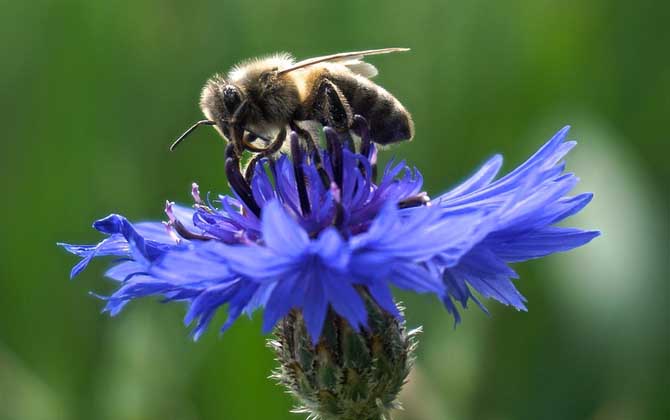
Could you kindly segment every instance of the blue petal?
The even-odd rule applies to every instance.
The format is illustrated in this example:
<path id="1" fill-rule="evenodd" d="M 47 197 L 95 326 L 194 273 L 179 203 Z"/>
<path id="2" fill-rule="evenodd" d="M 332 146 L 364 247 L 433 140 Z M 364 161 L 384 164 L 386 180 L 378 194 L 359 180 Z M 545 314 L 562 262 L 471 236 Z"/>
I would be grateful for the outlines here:
<path id="1" fill-rule="evenodd" d="M 133 224 L 133 226 L 138 235 L 142 236 L 144 239 L 167 244 L 174 244 L 174 240 L 168 233 L 166 229 L 165 225 L 159 222 L 142 222 Z"/>
<path id="2" fill-rule="evenodd" d="M 110 235 L 117 234 L 121 234 L 127 240 L 131 247 L 131 251 L 135 252 L 140 256 L 151 262 L 160 256 L 175 244 L 173 243 L 165 243 L 144 238 L 124 216 L 113 214 L 105 218 L 99 220 L 94 223 L 93 227 L 102 232 Z"/>
<path id="3" fill-rule="evenodd" d="M 232 283 L 223 284 L 206 289 L 196 298 L 191 303 L 189 310 L 184 319 L 184 323 L 187 325 L 191 324 L 194 320 L 198 320 L 196 327 L 193 332 L 194 341 L 198 339 L 206 329 L 217 310 L 231 299 L 238 291 L 242 281 L 230 282 Z"/>
<path id="4" fill-rule="evenodd" d="M 114 266 L 105 272 L 105 276 L 117 281 L 122 282 L 126 281 L 130 278 L 139 274 L 146 274 L 146 268 L 145 266 L 134 261 L 124 261 Z"/>
<path id="5" fill-rule="evenodd" d="M 380 307 L 384 310 L 398 319 L 402 319 L 402 316 L 399 311 L 393 299 L 390 289 L 387 285 L 380 282 L 375 282 L 368 286 L 368 290 L 371 296 Z"/>
<path id="6" fill-rule="evenodd" d="M 213 241 L 201 243 L 193 243 L 189 248 L 177 249 L 167 253 L 160 261 L 150 267 L 151 274 L 176 284 L 215 284 L 232 280 L 237 275 L 230 268 L 226 261 L 221 256 L 220 249 L 226 246 Z"/>
<path id="7" fill-rule="evenodd" d="M 267 246 L 274 251 L 294 255 L 299 255 L 309 243 L 309 238 L 306 232 L 300 226 L 297 222 L 288 215 L 281 204 L 276 199 L 268 204 L 263 209 L 262 220 L 263 238 Z"/>
<path id="8" fill-rule="evenodd" d="M 306 327 L 312 342 L 315 346 L 321 335 L 323 324 L 327 313 L 328 305 L 322 283 L 318 278 L 307 278 L 302 280 L 308 283 L 308 290 L 304 297 L 302 304 L 304 318 Z"/>
<path id="9" fill-rule="evenodd" d="M 263 320 L 263 333 L 269 333 L 278 321 L 286 316 L 292 308 L 297 306 L 302 300 L 302 296 L 296 296 L 294 289 L 296 284 L 301 280 L 300 273 L 288 273 L 287 276 L 278 281 L 264 309 Z"/>
<path id="10" fill-rule="evenodd" d="M 221 333 L 225 332 L 237 319 L 244 311 L 246 307 L 250 304 L 251 300 L 255 295 L 260 286 L 251 282 L 243 282 L 238 290 L 230 300 L 228 311 L 228 317 L 225 323 L 220 329 Z"/>
<path id="11" fill-rule="evenodd" d="M 408 263 L 395 263 L 389 281 L 399 288 L 413 291 L 419 293 L 433 293 L 439 296 L 443 295 L 446 290 L 441 278 L 432 277 L 430 272 L 424 267 L 419 265 Z"/>
<path id="12" fill-rule="evenodd" d="M 251 317 L 251 316 L 255 310 L 265 306 L 270 298 L 277 283 L 269 283 L 259 284 L 259 286 L 256 290 L 243 310 L 244 313 Z"/>
<path id="13" fill-rule="evenodd" d="M 347 267 L 350 259 L 350 254 L 348 249 L 345 245 L 340 235 L 334 227 L 330 227 L 321 233 L 316 241 L 312 243 L 311 252 L 319 256 L 322 262 L 331 268 L 341 271 Z"/>
<path id="14" fill-rule="evenodd" d="M 199 232 L 199 229 L 194 225 L 193 220 L 195 209 L 176 204 L 172 205 L 172 210 L 177 220 L 188 230 L 192 232 Z M 138 230 L 142 233 L 140 227 L 145 224 L 140 222 L 137 226 Z M 151 223 L 155 225 L 159 225 L 159 223 Z M 160 224 L 164 231 L 165 231 L 164 227 Z"/>
<path id="15" fill-rule="evenodd" d="M 470 287 L 485 297 L 490 297 L 521 310 L 525 310 L 524 299 L 510 280 L 518 276 L 506 263 L 536 258 L 581 246 L 597 236 L 598 232 L 550 226 L 582 209 L 592 199 L 592 194 L 582 194 L 575 197 L 564 197 L 579 180 L 572 174 L 563 174 L 564 165 L 561 160 L 576 143 L 564 142 L 568 127 L 557 134 L 529 159 L 509 174 L 498 180 L 491 182 L 491 176 L 496 166 L 495 161 L 489 161 L 474 177 L 455 189 L 439 197 L 437 203 L 448 218 L 448 211 L 486 210 L 486 214 L 478 240 L 472 243 L 472 248 L 454 264 L 450 264 L 440 256 L 431 262 L 437 269 L 444 269 L 443 279 L 447 289 L 447 295 L 444 299 L 445 304 L 458 322 L 460 317 L 452 301 L 453 298 L 465 307 L 469 299 L 473 299 L 484 309 L 471 292 Z M 470 184 L 478 188 L 469 188 Z"/>
<path id="16" fill-rule="evenodd" d="M 541 257 L 554 253 L 567 251 L 586 244 L 596 237 L 600 235 L 600 231 L 584 231 L 576 228 L 554 227 L 546 227 L 538 230 L 531 231 L 516 237 L 512 240 L 500 241 L 491 240 L 487 241 L 487 245 L 501 258 L 508 262 L 519 262 Z"/>
<path id="17" fill-rule="evenodd" d="M 216 244 L 216 250 L 219 258 L 233 271 L 256 281 L 263 282 L 271 280 L 295 269 L 296 265 L 300 263 L 300 256 L 286 255 L 278 254 L 269 248 L 257 245 L 226 245 Z M 284 248 L 289 248 L 292 246 L 288 245 Z"/>
<path id="18" fill-rule="evenodd" d="M 486 186 L 494 179 L 503 163 L 503 159 L 501 155 L 495 155 L 482 165 L 482 166 L 476 173 L 459 185 L 441 196 L 441 199 L 445 200 L 456 196 L 460 196 L 468 194 Z"/>
<path id="19" fill-rule="evenodd" d="M 344 278 L 337 276 L 325 270 L 322 274 L 322 279 L 327 297 L 336 312 L 345 319 L 355 331 L 359 331 L 360 327 L 367 327 L 367 310 L 360 296 L 353 286 Z"/>
<path id="20" fill-rule="evenodd" d="M 265 160 L 257 164 L 254 170 L 254 174 L 251 185 L 253 196 L 256 202 L 262 207 L 267 203 L 277 198 L 277 194 L 273 187 L 272 183 L 265 170 Z"/>
<path id="21" fill-rule="evenodd" d="M 351 246 L 354 251 L 352 266 L 368 267 L 370 272 L 389 270 L 382 266 L 401 259 L 416 262 L 426 261 L 439 255 L 443 258 L 445 264 L 453 264 L 476 243 L 482 240 L 489 230 L 484 223 L 488 221 L 482 213 L 474 211 L 458 213 L 445 217 L 444 211 L 436 207 L 420 207 L 410 213 L 408 217 L 401 217 L 398 209 L 392 205 L 387 205 L 378 216 L 368 231 L 351 239 Z"/>
<path id="22" fill-rule="evenodd" d="M 520 310 L 525 310 L 524 299 L 522 295 L 517 291 L 510 279 L 517 277 L 516 273 L 512 270 L 501 260 L 496 255 L 484 248 L 478 247 L 465 256 L 459 265 L 453 268 L 447 269 L 452 277 L 452 285 L 458 280 L 462 281 L 462 285 L 459 289 L 457 296 L 461 298 L 464 296 L 465 283 L 469 284 L 484 297 L 493 298 L 502 303 L 513 306 Z"/>

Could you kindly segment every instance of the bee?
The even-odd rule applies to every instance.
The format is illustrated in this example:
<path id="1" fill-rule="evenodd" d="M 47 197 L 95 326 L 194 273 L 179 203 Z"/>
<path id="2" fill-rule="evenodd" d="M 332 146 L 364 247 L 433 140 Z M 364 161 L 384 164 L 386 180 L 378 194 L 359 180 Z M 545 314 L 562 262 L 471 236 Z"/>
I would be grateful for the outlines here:
<path id="1" fill-rule="evenodd" d="M 298 123 L 305 122 L 316 123 L 342 131 L 349 130 L 353 123 L 353 116 L 359 114 L 367 120 L 372 138 L 377 144 L 384 145 L 413 139 L 414 127 L 411 115 L 393 95 L 369 79 L 378 74 L 377 68 L 363 60 L 366 56 L 410 50 L 406 48 L 386 48 L 381 49 L 332 54 L 296 62 L 289 54 L 278 54 L 265 58 L 252 59 L 234 66 L 227 75 L 215 75 L 207 81 L 201 92 L 200 106 L 207 119 L 197 122 L 172 144 L 171 151 L 199 125 L 213 125 L 225 139 L 233 142 L 239 154 L 245 149 L 254 152 L 269 153 L 278 151 L 284 139 L 286 127 L 298 132 L 304 132 Z M 262 140 L 267 147 L 256 146 L 255 140 Z"/>

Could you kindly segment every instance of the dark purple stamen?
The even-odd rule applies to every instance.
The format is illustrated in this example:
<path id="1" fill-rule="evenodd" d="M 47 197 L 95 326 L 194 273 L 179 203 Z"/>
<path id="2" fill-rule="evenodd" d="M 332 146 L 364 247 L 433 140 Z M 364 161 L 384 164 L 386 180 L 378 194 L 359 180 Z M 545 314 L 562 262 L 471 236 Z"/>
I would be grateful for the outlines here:
<path id="1" fill-rule="evenodd" d="M 357 114 L 354 117 L 352 128 L 355 134 L 361 137 L 360 154 L 369 159 L 372 174 L 371 172 L 370 176 L 372 181 L 376 184 L 377 178 L 377 162 L 376 149 L 374 148 L 367 120 L 363 117 Z M 364 169 L 361 164 L 360 168 L 363 173 Z"/>
<path id="2" fill-rule="evenodd" d="M 340 142 L 341 140 L 342 145 L 352 152 L 355 152 L 355 145 L 350 133 L 348 129 L 345 131 L 339 132 Z"/>
<path id="3" fill-rule="evenodd" d="M 237 193 L 240 198 L 246 205 L 249 210 L 253 212 L 256 216 L 260 216 L 260 208 L 253 197 L 250 185 L 245 179 L 240 170 L 240 164 L 234 144 L 230 142 L 226 148 L 225 155 L 226 159 L 225 164 L 225 171 L 230 187 Z"/>
<path id="4" fill-rule="evenodd" d="M 215 239 L 214 237 L 203 235 L 189 231 L 175 216 L 173 208 L 174 204 L 173 202 L 166 201 L 165 212 L 168 218 L 169 222 L 163 222 L 166 227 L 169 235 L 170 234 L 178 243 L 180 239 L 179 237 L 191 240 L 203 240 L 203 241 Z M 192 186 L 192 193 L 196 199 L 196 201 L 200 201 L 199 191 L 197 184 L 193 183 Z M 200 204 L 196 204 L 196 206 L 201 206 Z M 175 235 L 176 232 L 179 236 Z"/>
<path id="5" fill-rule="evenodd" d="M 324 188 L 329 189 L 331 181 L 329 176 L 323 165 L 323 158 L 321 154 L 321 149 L 311 134 L 309 130 L 302 129 L 296 125 L 291 126 L 298 134 L 304 138 L 307 144 L 308 155 L 312 158 Z"/>
<path id="6" fill-rule="evenodd" d="M 303 166 L 303 161 L 304 159 L 303 152 L 298 135 L 295 131 L 291 131 L 290 136 L 290 142 L 291 152 L 293 159 L 294 174 L 298 191 L 301 209 L 304 216 L 311 212 L 307 191 L 306 181 Z"/>
<path id="7" fill-rule="evenodd" d="M 377 166 L 377 154 L 376 149 L 371 150 L 371 155 L 369 159 L 371 169 L 372 173 L 371 175 L 371 179 L 374 184 L 377 184 L 377 177 L 378 173 Z"/>
<path id="8" fill-rule="evenodd" d="M 345 212 L 341 202 L 337 201 L 336 204 L 336 212 L 333 221 L 333 225 L 338 228 L 338 229 L 342 227 L 345 220 L 344 218 L 345 216 Z M 346 234 L 346 231 L 341 233 Z"/>
<path id="9" fill-rule="evenodd" d="M 336 131 L 328 126 L 323 129 L 326 138 L 328 151 L 331 159 L 331 164 L 333 171 L 335 182 L 340 189 L 342 188 L 343 174 L 343 149 L 341 140 Z"/>
<path id="10" fill-rule="evenodd" d="M 314 162 L 317 169 L 318 174 L 321 180 L 323 185 L 326 189 L 330 187 L 331 181 L 329 176 L 323 165 L 323 158 L 319 148 L 316 148 L 312 154 L 312 158 Z"/>
<path id="11" fill-rule="evenodd" d="M 173 222 L 171 222 L 171 226 L 173 226 L 175 230 L 182 238 L 190 240 L 199 240 L 206 241 L 216 239 L 216 238 L 195 233 L 188 230 L 178 219 Z"/>
<path id="12" fill-rule="evenodd" d="M 352 129 L 356 135 L 361 138 L 360 154 L 366 157 L 370 157 L 369 156 L 371 145 L 371 139 L 369 133 L 369 127 L 366 119 L 361 116 L 357 114 L 353 119 Z"/>

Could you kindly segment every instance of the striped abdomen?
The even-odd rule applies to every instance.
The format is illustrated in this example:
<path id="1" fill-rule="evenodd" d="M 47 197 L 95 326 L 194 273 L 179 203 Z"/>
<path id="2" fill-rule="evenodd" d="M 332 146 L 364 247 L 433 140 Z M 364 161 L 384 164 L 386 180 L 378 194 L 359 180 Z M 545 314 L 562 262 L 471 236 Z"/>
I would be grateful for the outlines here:
<path id="1" fill-rule="evenodd" d="M 365 77 L 346 72 L 338 74 L 331 73 L 328 77 L 341 91 L 346 98 L 354 114 L 359 114 L 366 118 L 370 126 L 373 141 L 380 144 L 388 144 L 411 139 L 414 134 L 413 122 L 409 113 L 399 101 L 388 92 Z"/>

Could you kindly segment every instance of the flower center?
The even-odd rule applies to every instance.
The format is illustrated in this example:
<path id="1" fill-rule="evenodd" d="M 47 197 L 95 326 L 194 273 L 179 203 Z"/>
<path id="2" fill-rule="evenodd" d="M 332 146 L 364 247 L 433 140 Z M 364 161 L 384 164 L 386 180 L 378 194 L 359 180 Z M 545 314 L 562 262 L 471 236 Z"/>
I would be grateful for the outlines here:
<path id="1" fill-rule="evenodd" d="M 196 204 L 196 225 L 204 230 L 204 234 L 192 233 L 168 213 L 170 227 L 183 238 L 200 240 L 219 239 L 225 242 L 256 242 L 263 237 L 259 228 L 262 210 L 269 201 L 278 200 L 289 214 L 302 226 L 313 240 L 325 229 L 334 225 L 344 239 L 367 231 L 380 210 L 390 201 L 401 209 L 429 205 L 430 200 L 427 194 L 421 191 L 422 179 L 418 171 L 410 169 L 404 162 L 388 164 L 378 182 L 377 151 L 366 120 L 356 115 L 351 130 L 338 131 L 330 127 L 323 127 L 324 146 L 307 130 L 294 126 L 289 134 L 280 133 L 277 139 L 288 138 L 290 153 L 279 153 L 276 139 L 272 145 L 252 154 L 246 166 L 242 165 L 238 150 L 233 142 L 229 143 L 225 152 L 226 159 L 225 170 L 229 184 L 236 198 L 218 197 L 224 208 L 218 209 L 202 201 L 196 184 L 191 191 Z M 352 133 L 360 140 L 354 142 Z"/>

